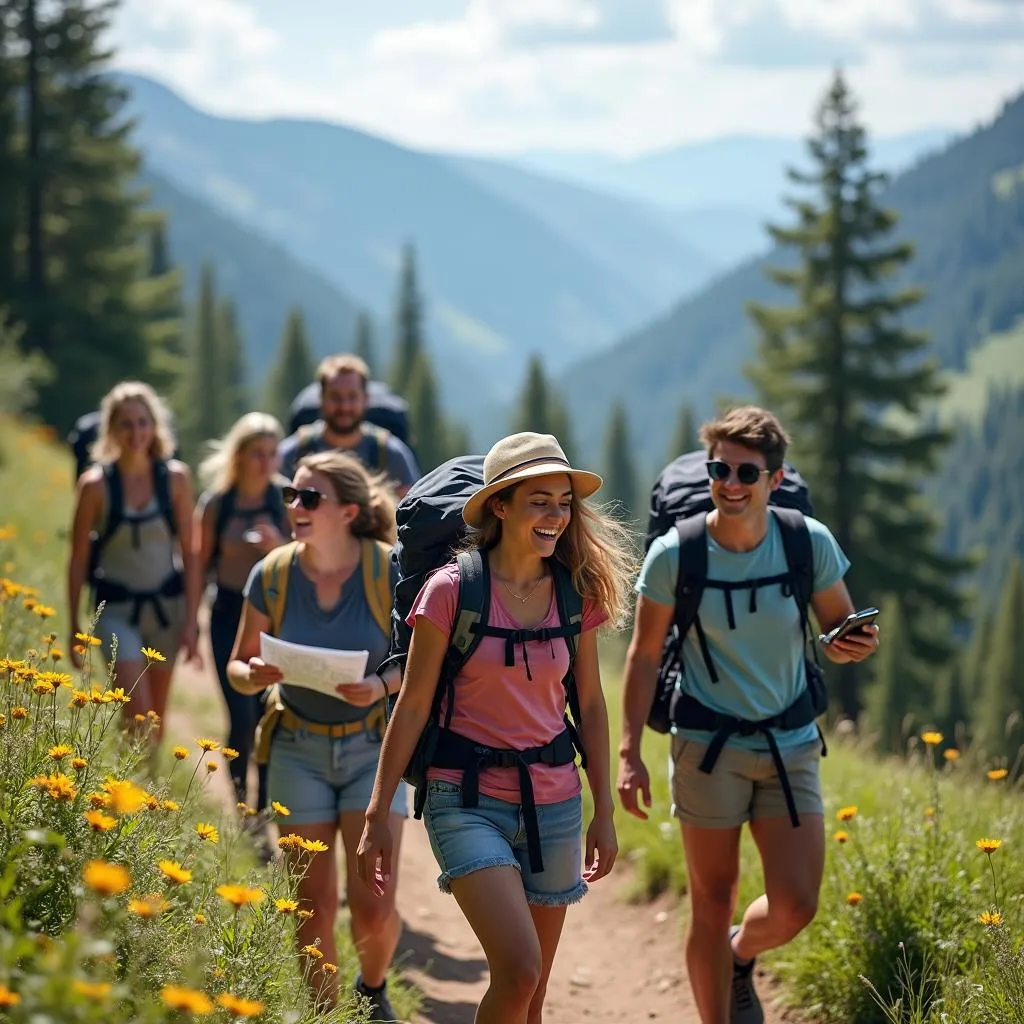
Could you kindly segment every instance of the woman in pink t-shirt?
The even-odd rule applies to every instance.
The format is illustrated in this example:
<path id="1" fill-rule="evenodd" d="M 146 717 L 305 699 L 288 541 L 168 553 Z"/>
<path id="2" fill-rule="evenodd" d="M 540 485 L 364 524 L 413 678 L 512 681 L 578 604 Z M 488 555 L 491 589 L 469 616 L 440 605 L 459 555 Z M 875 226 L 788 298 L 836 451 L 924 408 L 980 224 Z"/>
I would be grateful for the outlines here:
<path id="1" fill-rule="evenodd" d="M 624 529 L 585 502 L 602 485 L 600 476 L 571 468 L 555 437 L 525 431 L 497 441 L 484 461 L 484 485 L 467 501 L 463 512 L 489 584 L 488 628 L 454 680 L 451 720 L 440 730 L 439 753 L 428 772 L 424 821 L 440 869 L 439 887 L 454 895 L 486 953 L 492 977 L 475 1019 L 481 1024 L 538 1022 L 567 906 L 582 899 L 589 883 L 609 873 L 617 853 L 610 788 L 608 719 L 600 681 L 596 629 L 604 623 L 621 626 L 632 566 Z M 407 617 L 413 632 L 402 688 L 385 739 L 359 849 L 357 871 L 382 896 L 390 882 L 392 844 L 387 807 L 429 718 L 459 601 L 459 567 L 453 562 L 428 578 Z M 595 810 L 587 832 L 584 864 L 581 784 L 564 716 L 570 655 L 558 607 L 555 576 L 583 599 L 574 670 L 580 709 L 579 733 Z M 484 751 L 480 766 L 451 767 L 466 750 Z M 447 698 L 440 709 L 445 722 Z"/>

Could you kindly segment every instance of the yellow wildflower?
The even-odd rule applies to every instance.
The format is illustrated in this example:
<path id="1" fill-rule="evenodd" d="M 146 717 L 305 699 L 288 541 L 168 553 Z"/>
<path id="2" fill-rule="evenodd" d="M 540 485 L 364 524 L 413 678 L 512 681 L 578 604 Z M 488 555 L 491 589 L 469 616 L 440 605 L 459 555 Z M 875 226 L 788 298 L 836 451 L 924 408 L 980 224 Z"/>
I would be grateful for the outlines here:
<path id="1" fill-rule="evenodd" d="M 6 725 L 6 716 L 0 712 L 0 729 Z"/>
<path id="2" fill-rule="evenodd" d="M 948 748 L 943 752 L 943 756 L 946 761 L 952 763 L 959 759 L 960 755 L 960 751 L 955 748 Z"/>
<path id="3" fill-rule="evenodd" d="M 282 804 L 276 801 L 272 801 L 271 805 L 273 810 L 279 815 L 284 816 L 290 816 L 291 813 L 289 808 Z"/>
<path id="4" fill-rule="evenodd" d="M 72 768 L 79 772 L 88 766 L 88 759 L 76 755 L 71 762 Z"/>
<path id="5" fill-rule="evenodd" d="M 188 758 L 189 754 L 189 750 L 182 746 L 175 746 L 172 752 L 175 759 L 180 761 Z"/>
<path id="6" fill-rule="evenodd" d="M 180 811 L 180 804 L 173 800 L 169 799 L 164 799 L 161 804 L 161 809 L 168 812 L 173 813 Z"/>
<path id="7" fill-rule="evenodd" d="M 322 951 L 315 945 L 307 945 L 303 947 L 302 952 L 315 959 L 322 959 L 324 955 Z"/>
<path id="8" fill-rule="evenodd" d="M 202 925 L 206 924 L 207 920 L 206 915 L 202 913 L 196 913 L 193 917 L 193 923 L 196 925 Z"/>
<path id="9" fill-rule="evenodd" d="M 72 682 L 71 674 L 51 671 L 42 674 L 41 678 L 51 683 L 54 687 L 69 686 Z"/>
<path id="10" fill-rule="evenodd" d="M 32 689 L 35 694 L 43 696 L 53 694 L 55 689 L 52 683 L 47 680 L 37 679 L 35 683 L 33 684 Z"/>
<path id="11" fill-rule="evenodd" d="M 129 873 L 123 866 L 105 861 L 91 860 L 83 868 L 83 880 L 86 885 L 95 891 L 108 895 L 114 895 L 125 891 L 129 886 L 131 881 Z"/>
<path id="12" fill-rule="evenodd" d="M 150 647 L 144 647 L 140 649 L 142 654 L 149 662 L 165 662 L 166 658 L 162 653 L 155 649 Z"/>
<path id="13" fill-rule="evenodd" d="M 16 706 L 11 709 L 12 719 L 19 720 L 25 720 L 28 716 L 28 709 L 22 706 Z"/>
<path id="14" fill-rule="evenodd" d="M 75 639 L 88 646 L 100 646 L 102 642 L 100 639 L 90 634 L 82 633 L 75 633 Z"/>
<path id="15" fill-rule="evenodd" d="M 49 758 L 56 761 L 60 761 L 73 753 L 73 748 L 66 744 L 59 744 L 49 748 L 48 753 Z"/>
<path id="16" fill-rule="evenodd" d="M 337 975 L 338 969 L 337 965 L 326 961 L 321 966 L 321 970 L 326 973 L 332 975 Z"/>
<path id="17" fill-rule="evenodd" d="M 123 687 L 118 687 L 107 691 L 103 695 L 106 702 L 119 702 L 123 704 L 130 703 L 131 697 L 126 692 Z"/>
<path id="18" fill-rule="evenodd" d="M 312 840 L 304 839 L 300 841 L 302 849 L 308 852 L 315 853 L 325 852 L 330 848 L 327 844 L 319 840 Z"/>
<path id="19" fill-rule="evenodd" d="M 206 763 L 206 769 L 207 773 L 212 774 L 218 770 L 218 766 L 216 762 L 210 761 Z"/>
<path id="20" fill-rule="evenodd" d="M 921 734 L 922 741 L 927 745 L 931 746 L 940 744 L 943 740 L 943 734 L 937 731 L 926 731 Z"/>
<path id="21" fill-rule="evenodd" d="M 89 703 L 90 699 L 90 694 L 84 690 L 78 689 L 73 689 L 69 705 L 78 708 L 83 707 Z"/>
<path id="22" fill-rule="evenodd" d="M 300 907 L 296 900 L 280 898 L 275 900 L 275 907 L 278 913 L 286 914 L 295 912 Z"/>
<path id="23" fill-rule="evenodd" d="M 52 773 L 48 775 L 39 775 L 30 780 L 30 785 L 45 790 L 51 798 L 57 801 L 69 801 L 74 799 L 77 794 L 77 790 L 71 779 L 62 773 Z"/>
<path id="24" fill-rule="evenodd" d="M 999 781 L 1005 779 L 1009 774 L 1007 769 L 1003 768 L 989 770 L 986 774 L 988 779 L 992 781 Z"/>
<path id="25" fill-rule="evenodd" d="M 311 910 L 305 909 L 300 909 L 297 914 L 300 921 L 307 921 L 313 918 L 315 912 Z"/>
<path id="26" fill-rule="evenodd" d="M 128 910 L 132 913 L 145 919 L 150 919 L 158 916 L 168 909 L 170 905 L 162 895 L 155 894 L 140 899 L 136 898 L 128 901 Z"/>
<path id="27" fill-rule="evenodd" d="M 278 838 L 278 847 L 283 850 L 293 849 L 301 846 L 303 841 L 301 837 L 293 833 Z"/>
<path id="28" fill-rule="evenodd" d="M 850 892 L 846 898 L 848 905 L 852 906 L 856 906 L 863 900 L 862 894 L 858 892 Z"/>
<path id="29" fill-rule="evenodd" d="M 0 1008 L 7 1008 L 19 1005 L 21 1001 L 21 996 L 11 990 L 4 985 L 0 983 Z"/>
<path id="30" fill-rule="evenodd" d="M 103 784 L 103 788 L 110 796 L 110 806 L 117 814 L 132 814 L 141 810 L 146 804 L 148 794 L 140 787 L 130 780 L 109 780 Z"/>
<path id="31" fill-rule="evenodd" d="M 231 1017 L 242 1019 L 257 1016 L 263 1012 L 265 1005 L 261 1002 L 236 996 L 229 993 L 224 993 L 217 997 L 218 1004 L 226 1010 Z"/>
<path id="32" fill-rule="evenodd" d="M 988 927 L 995 927 L 1001 925 L 1003 919 L 1001 913 L 986 911 L 979 915 L 979 922 Z"/>
<path id="33" fill-rule="evenodd" d="M 134 716 L 134 721 L 139 724 L 142 724 L 146 722 L 146 716 L 141 713 L 136 713 Z"/>
<path id="34" fill-rule="evenodd" d="M 998 850 L 1002 844 L 1002 840 L 989 838 L 981 838 L 976 843 L 977 848 L 988 855 L 990 855 Z"/>
<path id="35" fill-rule="evenodd" d="M 76 979 L 73 983 L 73 990 L 77 993 L 87 998 L 99 1001 L 104 999 L 110 992 L 112 987 L 110 983 L 104 982 L 88 982 Z"/>
<path id="36" fill-rule="evenodd" d="M 935 812 L 934 808 L 929 806 L 924 809 L 924 816 L 926 819 L 930 819 L 934 818 Z"/>
<path id="37" fill-rule="evenodd" d="M 168 881 L 176 885 L 188 884 L 192 879 L 192 872 L 183 868 L 179 862 L 164 859 L 158 862 L 158 868 Z"/>
<path id="38" fill-rule="evenodd" d="M 837 830 L 834 834 L 834 840 L 840 844 L 845 844 L 849 838 L 849 833 L 844 830 Z"/>
<path id="39" fill-rule="evenodd" d="M 857 806 L 848 806 L 840 809 L 837 814 L 837 819 L 841 822 L 848 822 L 854 818 L 858 810 Z"/>
<path id="40" fill-rule="evenodd" d="M 35 604 L 31 610 L 37 615 L 43 619 L 52 617 L 56 614 L 56 610 L 52 607 L 41 604 Z"/>
<path id="41" fill-rule="evenodd" d="M 87 799 L 93 808 L 105 808 L 110 806 L 110 798 L 109 794 L 102 792 L 95 792 L 88 794 Z"/>
<path id="42" fill-rule="evenodd" d="M 236 909 L 251 904 L 260 902 L 265 898 L 265 894 L 262 890 L 238 884 L 229 884 L 216 887 L 216 892 L 227 902 L 233 905 Z"/>
<path id="43" fill-rule="evenodd" d="M 55 663 L 60 661 L 63 657 L 63 651 L 59 648 L 55 647 L 50 650 L 50 657 Z"/>
<path id="44" fill-rule="evenodd" d="M 254 816 L 258 813 L 256 809 L 244 802 L 238 802 L 236 805 L 238 811 L 244 815 L 249 816 Z"/>
<path id="45" fill-rule="evenodd" d="M 240 755 L 238 751 L 229 747 L 223 747 L 220 752 L 226 761 L 231 761 L 239 757 Z"/>
<path id="46" fill-rule="evenodd" d="M 200 838 L 213 844 L 217 844 L 219 840 L 219 833 L 215 826 L 207 823 L 198 823 L 195 828 L 197 834 Z"/>
<path id="47" fill-rule="evenodd" d="M 185 987 L 167 985 L 161 991 L 161 998 L 164 1004 L 171 1009 L 198 1016 L 204 1016 L 213 1012 L 213 1004 L 207 996 L 200 991 Z"/>
<path id="48" fill-rule="evenodd" d="M 84 816 L 92 829 L 97 832 L 103 832 L 114 828 L 117 824 L 117 819 L 105 814 L 99 810 L 94 809 L 84 812 Z"/>
<path id="49" fill-rule="evenodd" d="M 200 748 L 207 752 L 212 752 L 218 750 L 220 746 L 219 742 L 208 738 L 199 738 L 195 741 Z"/>

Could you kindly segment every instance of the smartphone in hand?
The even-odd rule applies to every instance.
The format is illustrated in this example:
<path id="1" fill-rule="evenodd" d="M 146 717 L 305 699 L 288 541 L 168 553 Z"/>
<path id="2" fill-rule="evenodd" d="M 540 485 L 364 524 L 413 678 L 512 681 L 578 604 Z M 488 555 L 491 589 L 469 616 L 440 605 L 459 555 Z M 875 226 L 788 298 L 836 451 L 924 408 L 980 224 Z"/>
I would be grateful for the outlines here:
<path id="1" fill-rule="evenodd" d="M 875 622 L 880 613 L 879 609 L 871 607 L 852 613 L 837 626 L 827 634 L 820 634 L 818 638 L 820 643 L 826 646 L 847 635 Z"/>

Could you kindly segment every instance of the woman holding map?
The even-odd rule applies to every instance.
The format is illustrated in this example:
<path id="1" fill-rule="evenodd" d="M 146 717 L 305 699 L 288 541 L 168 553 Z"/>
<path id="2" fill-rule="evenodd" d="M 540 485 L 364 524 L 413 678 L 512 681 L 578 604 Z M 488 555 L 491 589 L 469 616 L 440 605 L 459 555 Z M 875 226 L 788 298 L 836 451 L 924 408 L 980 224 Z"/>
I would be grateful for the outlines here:
<path id="1" fill-rule="evenodd" d="M 346 853 L 345 889 L 361 968 L 355 989 L 372 1003 L 374 1020 L 394 1020 L 386 989 L 386 975 L 397 945 L 401 927 L 391 886 L 389 901 L 380 901 L 359 881 L 355 871 L 356 852 L 375 775 L 385 723 L 385 698 L 401 685 L 397 669 L 382 680 L 374 671 L 388 654 L 392 589 L 390 545 L 395 535 L 394 502 L 382 478 L 372 476 L 353 455 L 335 450 L 308 456 L 299 461 L 293 482 L 282 491 L 295 541 L 274 550 L 252 568 L 244 590 L 245 601 L 228 671 L 231 684 L 241 693 L 269 692 L 257 739 L 256 760 L 268 760 L 268 795 L 279 815 L 287 814 L 287 831 L 297 837 L 286 852 L 295 862 L 310 865 L 298 885 L 302 908 L 314 912 L 300 921 L 297 932 L 298 947 L 318 946 L 322 956 L 308 974 L 317 1001 L 327 1008 L 338 1002 L 334 930 L 339 884 L 335 856 L 309 854 L 333 846 L 339 833 Z M 400 788 L 391 806 L 392 833 L 399 837 L 406 812 L 406 791 Z M 286 672 L 262 656 L 275 641 L 277 649 L 295 667 Z M 355 679 L 338 667 L 353 662 L 365 668 Z"/>

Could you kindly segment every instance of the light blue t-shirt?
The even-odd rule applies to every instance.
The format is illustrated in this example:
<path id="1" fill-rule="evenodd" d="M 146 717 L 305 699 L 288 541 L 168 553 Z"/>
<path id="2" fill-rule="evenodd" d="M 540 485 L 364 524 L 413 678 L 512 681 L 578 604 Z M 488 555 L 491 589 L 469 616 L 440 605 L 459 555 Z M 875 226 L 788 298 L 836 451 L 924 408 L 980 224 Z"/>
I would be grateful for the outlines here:
<path id="1" fill-rule="evenodd" d="M 683 642 L 680 688 L 711 709 L 746 720 L 758 720 L 776 715 L 794 702 L 805 687 L 804 643 L 799 610 L 793 597 L 784 595 L 778 583 L 757 589 L 755 611 L 751 612 L 749 591 L 732 593 L 735 629 L 730 628 L 724 590 L 708 587 L 704 589 L 698 613 L 719 682 L 711 682 L 694 626 L 690 628 Z M 729 552 L 708 536 L 708 579 L 733 582 L 775 576 L 788 571 L 782 539 L 776 518 L 770 514 L 768 532 L 757 548 L 748 552 Z M 679 537 L 674 527 L 651 543 L 636 585 L 637 592 L 656 603 L 674 606 L 679 563 Z M 850 563 L 827 527 L 809 516 L 806 521 L 812 543 L 815 593 L 829 588 L 844 577 Z M 802 729 L 774 732 L 780 748 L 794 747 L 818 737 L 814 723 Z M 758 734 L 749 737 L 731 736 L 727 743 L 750 750 L 768 750 L 765 738 Z M 672 727 L 682 737 L 707 743 L 710 733 Z"/>

